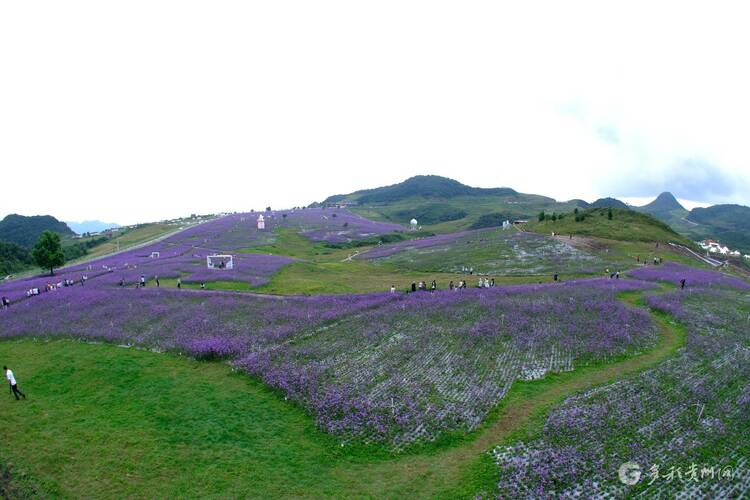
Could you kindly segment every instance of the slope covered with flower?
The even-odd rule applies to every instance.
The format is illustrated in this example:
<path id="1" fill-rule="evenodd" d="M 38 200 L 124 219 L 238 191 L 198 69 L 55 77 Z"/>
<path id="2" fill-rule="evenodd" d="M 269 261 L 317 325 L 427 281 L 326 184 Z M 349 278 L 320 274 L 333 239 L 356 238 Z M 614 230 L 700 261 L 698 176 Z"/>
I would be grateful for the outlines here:
<path id="1" fill-rule="evenodd" d="M 620 291 L 649 287 L 641 282 L 621 280 L 589 280 L 570 283 L 403 295 L 391 294 L 269 298 L 238 294 L 164 289 L 81 286 L 50 293 L 15 305 L 0 317 L 3 336 L 67 336 L 86 339 L 96 339 L 185 353 L 200 358 L 222 358 L 278 389 L 308 409 L 323 428 L 346 439 L 383 442 L 397 448 L 417 440 L 431 440 L 445 431 L 474 429 L 517 379 L 536 379 L 551 371 L 572 370 L 577 363 L 643 349 L 655 342 L 656 330 L 646 313 L 626 307 L 614 297 Z"/>
<path id="2" fill-rule="evenodd" d="M 696 288 L 652 296 L 647 300 L 651 306 L 674 315 L 687 330 L 686 346 L 677 356 L 640 375 L 570 398 L 551 412 L 539 437 L 535 440 L 496 448 L 493 453 L 498 466 L 500 496 L 518 498 L 547 498 L 563 496 L 605 497 L 641 494 L 647 497 L 736 497 L 750 490 L 750 476 L 747 472 L 748 436 L 750 432 L 750 358 L 748 320 L 750 316 L 750 301 L 746 293 L 716 286 L 722 277 L 701 273 L 691 277 L 712 288 Z M 617 479 L 619 467 L 626 462 L 638 464 L 642 472 L 641 480 L 630 488 Z"/>

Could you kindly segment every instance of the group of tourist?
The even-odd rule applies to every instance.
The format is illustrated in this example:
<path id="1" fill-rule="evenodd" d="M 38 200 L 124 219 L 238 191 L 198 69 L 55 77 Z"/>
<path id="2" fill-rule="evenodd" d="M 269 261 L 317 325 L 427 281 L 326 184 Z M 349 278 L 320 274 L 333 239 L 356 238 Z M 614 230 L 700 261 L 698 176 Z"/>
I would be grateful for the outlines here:
<path id="1" fill-rule="evenodd" d="M 407 293 L 410 293 L 426 291 L 433 292 L 437 290 L 438 286 L 436 280 L 432 280 L 430 283 L 423 281 L 418 281 L 420 282 L 413 281 L 411 285 L 407 290 Z M 477 288 L 491 288 L 495 287 L 495 278 L 488 279 L 487 277 L 483 278 L 480 277 L 477 284 Z M 459 290 L 467 288 L 467 282 L 464 280 L 460 280 L 456 284 L 452 279 L 448 285 L 448 290 Z M 396 293 L 396 288 L 393 284 L 390 289 L 390 293 Z"/>
<path id="2" fill-rule="evenodd" d="M 69 279 L 64 280 L 56 283 L 47 283 L 43 288 L 35 287 L 26 290 L 26 297 L 28 298 L 40 295 L 41 293 L 54 291 L 61 288 L 74 286 L 77 282 Z M 88 278 L 86 275 L 82 275 L 80 279 L 77 281 L 82 286 L 84 285 Z M 3 297 L 3 307 L 7 307 L 11 304 L 7 297 Z"/>

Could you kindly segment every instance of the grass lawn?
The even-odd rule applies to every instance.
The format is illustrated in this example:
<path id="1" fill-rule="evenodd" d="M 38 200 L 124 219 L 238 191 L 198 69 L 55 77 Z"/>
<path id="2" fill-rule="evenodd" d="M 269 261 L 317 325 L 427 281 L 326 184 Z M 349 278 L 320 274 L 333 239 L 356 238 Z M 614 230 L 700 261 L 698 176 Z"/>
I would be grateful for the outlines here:
<path id="1" fill-rule="evenodd" d="M 663 331 L 658 346 L 642 354 L 603 364 L 596 363 L 536 381 L 515 383 L 505 399 L 478 430 L 468 435 L 448 436 L 437 443 L 399 455 L 359 445 L 343 447 L 331 436 L 319 431 L 306 413 L 260 383 L 220 363 L 200 362 L 180 357 L 104 344 L 89 344 L 68 340 L 45 341 L 32 339 L 0 341 L 0 359 L 15 369 L 21 389 L 29 395 L 29 400 L 17 402 L 8 395 L 0 407 L 1 462 L 13 464 L 11 484 L 32 482 L 49 496 L 82 497 L 302 497 L 345 496 L 389 498 L 436 497 L 465 497 L 477 492 L 492 494 L 496 472 L 486 453 L 492 446 L 539 432 L 549 407 L 576 392 L 634 374 L 671 356 L 684 341 L 684 335 L 663 316 L 656 316 Z M 636 302 L 636 294 L 627 299 Z"/>

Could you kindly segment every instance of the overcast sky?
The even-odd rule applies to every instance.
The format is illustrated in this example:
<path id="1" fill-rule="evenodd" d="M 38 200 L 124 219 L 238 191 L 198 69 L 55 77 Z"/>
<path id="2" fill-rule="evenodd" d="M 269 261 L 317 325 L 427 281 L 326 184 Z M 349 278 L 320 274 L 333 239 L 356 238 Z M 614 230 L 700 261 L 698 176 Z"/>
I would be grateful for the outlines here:
<path id="1" fill-rule="evenodd" d="M 629 199 L 654 196 L 665 189 L 692 203 L 750 202 L 750 82 L 748 13 L 741 2 L 497 2 L 321 1 L 207 2 L 150 0 L 122 2 L 1 2 L 0 7 L 0 213 L 51 214 L 64 220 L 99 219 L 126 224 L 188 214 L 307 204 L 333 194 L 398 182 L 412 175 L 434 173 L 480 187 L 505 186 L 562 199 L 613 196 Z"/>

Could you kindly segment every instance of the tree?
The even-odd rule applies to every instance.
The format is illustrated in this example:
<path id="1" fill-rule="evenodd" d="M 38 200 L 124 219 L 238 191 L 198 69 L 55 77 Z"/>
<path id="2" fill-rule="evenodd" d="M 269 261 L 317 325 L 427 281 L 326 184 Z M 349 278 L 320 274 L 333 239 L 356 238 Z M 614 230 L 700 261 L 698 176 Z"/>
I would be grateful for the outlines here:
<path id="1" fill-rule="evenodd" d="M 545 215 L 544 211 L 541 211 L 538 216 L 539 223 L 545 220 Z"/>
<path id="2" fill-rule="evenodd" d="M 269 206 L 267 207 L 266 208 L 266 212 L 270 212 L 271 211 L 271 207 Z"/>
<path id="3" fill-rule="evenodd" d="M 48 231 L 44 231 L 36 243 L 32 253 L 35 261 L 41 268 L 50 270 L 50 275 L 54 275 L 54 268 L 62 266 L 65 261 L 59 234 Z"/>
<path id="4" fill-rule="evenodd" d="M 613 219 L 613 215 L 611 207 L 610 209 L 609 207 L 607 216 L 609 220 L 611 220 Z"/>
<path id="5" fill-rule="evenodd" d="M 574 210 L 574 214 L 578 215 L 579 211 L 580 210 L 576 207 Z"/>
<path id="6" fill-rule="evenodd" d="M 552 221 L 556 221 L 557 219 L 557 215 L 553 212 L 552 216 L 551 217 Z"/>

